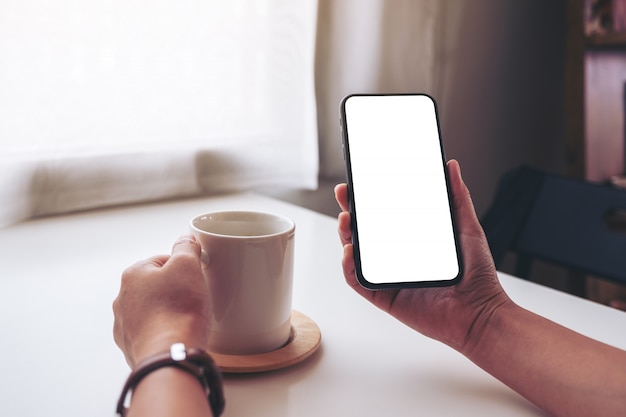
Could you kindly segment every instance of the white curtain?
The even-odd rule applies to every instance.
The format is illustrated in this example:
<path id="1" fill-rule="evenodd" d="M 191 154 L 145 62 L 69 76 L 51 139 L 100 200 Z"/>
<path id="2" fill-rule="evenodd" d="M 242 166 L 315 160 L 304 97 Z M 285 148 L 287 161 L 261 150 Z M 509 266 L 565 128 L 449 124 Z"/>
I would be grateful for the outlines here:
<path id="1" fill-rule="evenodd" d="M 34 216 L 109 205 L 271 185 L 315 188 L 318 171 L 317 127 L 314 84 L 314 60 L 317 0 L 103 0 L 0 0 L 0 226 Z"/>
<path id="2" fill-rule="evenodd" d="M 322 177 L 342 178 L 344 172 L 338 125 L 338 103 L 344 95 L 357 92 L 427 92 L 441 99 L 444 92 L 445 67 L 440 64 L 446 50 L 444 34 L 452 32 L 447 0 L 71 0 L 0 0 L 0 226 L 35 216 L 110 205 L 272 185 L 297 188 L 315 188 L 319 162 Z M 453 0 L 457 14 L 465 7 Z"/>
<path id="3" fill-rule="evenodd" d="M 448 47 L 446 43 L 453 35 L 457 25 L 455 16 L 464 9 L 467 2 L 450 0 L 319 0 L 318 38 L 316 58 L 316 84 L 320 141 L 320 167 L 322 176 L 330 178 L 343 178 L 344 172 L 339 125 L 339 103 L 343 96 L 352 93 L 371 93 L 418 92 L 432 94 L 442 106 L 445 92 L 445 82 L 449 68 L 443 65 Z"/>

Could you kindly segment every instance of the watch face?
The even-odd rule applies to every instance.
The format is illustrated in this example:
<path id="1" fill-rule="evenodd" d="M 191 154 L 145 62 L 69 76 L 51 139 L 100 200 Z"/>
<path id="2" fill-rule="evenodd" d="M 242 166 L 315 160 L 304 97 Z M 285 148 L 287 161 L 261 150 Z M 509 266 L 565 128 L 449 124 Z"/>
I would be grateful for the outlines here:
<path id="1" fill-rule="evenodd" d="M 187 355 L 186 346 L 182 343 L 175 343 L 171 345 L 170 350 L 170 355 L 172 359 L 176 361 L 180 361 L 186 359 Z"/>

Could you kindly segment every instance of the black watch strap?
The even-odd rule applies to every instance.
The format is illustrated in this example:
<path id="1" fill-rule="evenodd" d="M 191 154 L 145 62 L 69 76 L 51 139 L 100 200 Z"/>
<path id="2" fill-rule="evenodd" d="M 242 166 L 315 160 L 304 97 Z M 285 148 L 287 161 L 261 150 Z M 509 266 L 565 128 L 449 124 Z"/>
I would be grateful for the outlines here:
<path id="1" fill-rule="evenodd" d="M 222 376 L 220 371 L 209 354 L 200 349 L 192 348 L 187 348 L 181 343 L 176 343 L 171 346 L 170 351 L 151 356 L 140 362 L 133 370 L 127 379 L 117 404 L 116 412 L 118 416 L 125 417 L 128 410 L 126 406 L 128 396 L 145 376 L 157 369 L 169 366 L 175 367 L 188 372 L 195 376 L 203 386 L 206 394 L 214 417 L 219 417 L 224 410 L 225 402 L 223 393 Z"/>

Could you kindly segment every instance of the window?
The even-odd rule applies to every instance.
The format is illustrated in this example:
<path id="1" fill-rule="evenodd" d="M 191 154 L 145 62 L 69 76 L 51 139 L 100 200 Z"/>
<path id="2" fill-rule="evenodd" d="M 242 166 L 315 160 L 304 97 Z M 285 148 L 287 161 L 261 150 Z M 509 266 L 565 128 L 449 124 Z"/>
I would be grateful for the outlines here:
<path id="1" fill-rule="evenodd" d="M 317 179 L 317 131 L 313 74 L 317 1 L 231 0 L 227 1 L 125 0 L 90 1 L 70 0 L 6 0 L 0 3 L 0 201 L 0 225 L 35 215 L 105 205 L 272 184 L 314 187 Z"/>

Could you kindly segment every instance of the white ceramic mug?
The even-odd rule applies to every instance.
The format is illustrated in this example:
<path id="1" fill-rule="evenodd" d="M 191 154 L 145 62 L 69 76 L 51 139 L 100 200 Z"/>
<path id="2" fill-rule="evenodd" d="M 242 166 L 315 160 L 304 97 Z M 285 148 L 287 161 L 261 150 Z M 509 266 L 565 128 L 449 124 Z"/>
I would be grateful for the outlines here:
<path id="1" fill-rule="evenodd" d="M 202 248 L 203 270 L 208 281 L 210 294 L 211 324 L 208 349 L 217 353 L 237 355 L 257 354 L 272 351 L 284 345 L 289 339 L 291 328 L 290 322 L 292 294 L 295 224 L 290 218 L 268 213 L 241 211 L 225 211 L 205 214 L 193 218 L 190 223 L 191 232 L 198 240 Z"/>

